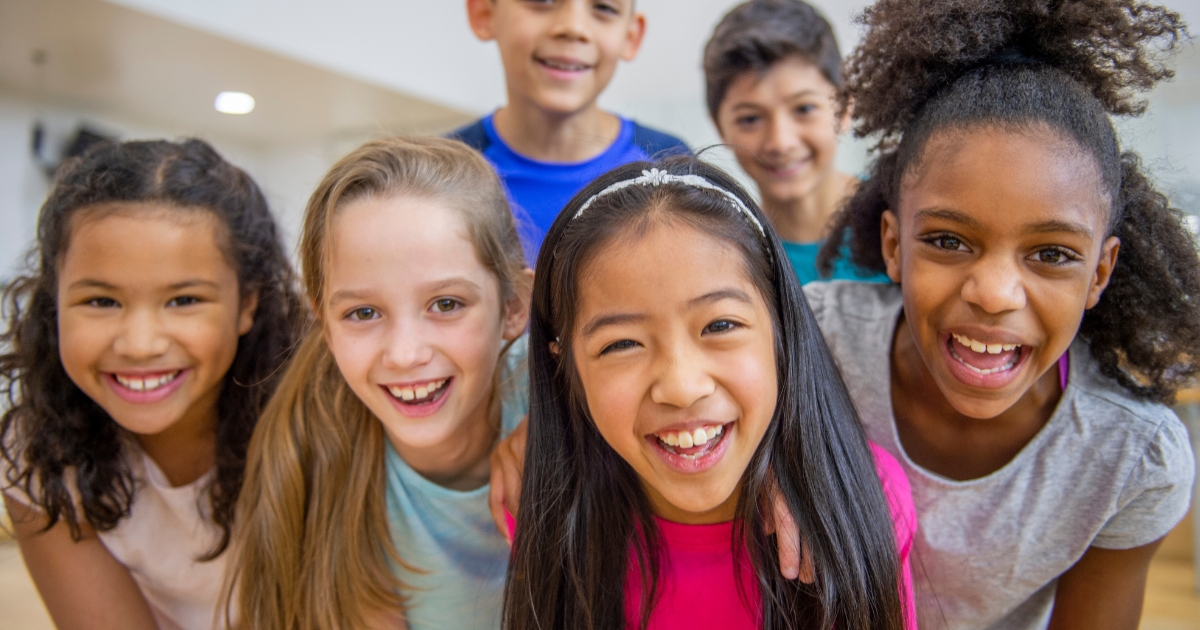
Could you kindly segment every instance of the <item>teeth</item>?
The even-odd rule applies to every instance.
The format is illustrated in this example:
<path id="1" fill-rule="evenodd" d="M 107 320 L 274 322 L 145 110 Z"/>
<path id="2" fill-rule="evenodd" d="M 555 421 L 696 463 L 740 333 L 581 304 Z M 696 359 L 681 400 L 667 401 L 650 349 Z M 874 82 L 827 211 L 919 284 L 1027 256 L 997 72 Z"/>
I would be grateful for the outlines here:
<path id="1" fill-rule="evenodd" d="M 665 441 L 668 445 L 673 446 L 679 446 L 679 434 L 675 432 L 669 432 L 666 436 Z"/>
<path id="2" fill-rule="evenodd" d="M 117 381 L 123 386 L 133 391 L 151 391 L 170 383 L 178 376 L 179 372 L 175 372 L 155 377 L 142 378 L 114 375 Z"/>
<path id="3" fill-rule="evenodd" d="M 706 431 L 702 428 L 698 428 L 692 433 L 692 438 L 693 444 L 697 446 L 701 446 L 707 443 L 708 439 Z"/>
<path id="4" fill-rule="evenodd" d="M 702 446 L 712 441 L 718 436 L 722 434 L 724 429 L 723 425 L 714 425 L 712 426 L 702 427 L 689 431 L 669 431 L 657 434 L 660 441 L 671 447 L 690 448 L 694 446 Z"/>
<path id="5" fill-rule="evenodd" d="M 708 427 L 705 431 L 707 440 L 711 440 L 718 434 L 718 429 L 714 427 Z"/>
<path id="6" fill-rule="evenodd" d="M 959 334 L 952 334 L 952 337 L 961 344 L 969 348 L 974 352 L 979 353 L 998 354 L 1006 352 L 1012 351 L 1021 346 L 1018 344 L 987 344 Z"/>
<path id="7" fill-rule="evenodd" d="M 686 432 L 682 432 L 679 436 L 679 446 L 683 448 L 691 448 L 694 444 L 693 438 L 693 434 Z"/>
<path id="8" fill-rule="evenodd" d="M 444 386 L 448 379 L 442 380 L 415 387 L 409 387 L 389 386 L 387 389 L 392 396 L 403 401 L 408 402 L 425 398 L 431 394 L 436 392 Z"/>

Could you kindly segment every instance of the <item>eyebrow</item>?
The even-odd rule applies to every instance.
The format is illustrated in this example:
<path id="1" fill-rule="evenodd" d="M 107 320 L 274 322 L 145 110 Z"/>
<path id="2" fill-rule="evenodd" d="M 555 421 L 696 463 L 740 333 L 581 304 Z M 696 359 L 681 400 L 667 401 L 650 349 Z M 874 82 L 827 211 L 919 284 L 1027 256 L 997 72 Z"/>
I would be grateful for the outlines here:
<path id="1" fill-rule="evenodd" d="M 1092 238 L 1095 233 L 1088 226 L 1074 222 L 1055 220 L 1037 222 L 1028 227 L 1027 231 L 1031 233 L 1053 233 L 1064 232 Z M 947 220 L 963 224 L 974 229 L 978 229 L 982 226 L 977 220 L 961 212 L 955 210 L 934 208 L 917 211 L 916 218 L 927 218 Z"/>
<path id="2" fill-rule="evenodd" d="M 463 286 L 475 291 L 482 291 L 481 287 L 476 283 L 464 277 L 458 276 L 444 279 L 422 286 L 422 291 L 431 292 L 437 292 L 457 286 Z M 332 293 L 328 301 L 332 304 L 340 301 L 358 301 L 367 300 L 370 296 L 370 290 L 354 289 L 342 289 Z"/>
<path id="3" fill-rule="evenodd" d="M 597 317 L 588 322 L 582 329 L 581 336 L 586 338 L 603 327 L 644 321 L 648 318 L 645 314 L 628 313 L 616 313 Z M 687 306 L 688 310 L 701 306 L 727 299 L 731 299 L 749 304 L 753 303 L 749 295 L 744 291 L 732 288 L 728 288 L 711 292 L 688 301 Z"/>
<path id="4" fill-rule="evenodd" d="M 68 290 L 86 289 L 90 288 L 108 290 L 117 290 L 117 286 L 101 280 L 89 278 L 84 278 L 69 285 Z M 167 290 L 172 292 L 200 286 L 216 289 L 220 288 L 216 282 L 200 279 L 190 279 L 168 285 Z"/>

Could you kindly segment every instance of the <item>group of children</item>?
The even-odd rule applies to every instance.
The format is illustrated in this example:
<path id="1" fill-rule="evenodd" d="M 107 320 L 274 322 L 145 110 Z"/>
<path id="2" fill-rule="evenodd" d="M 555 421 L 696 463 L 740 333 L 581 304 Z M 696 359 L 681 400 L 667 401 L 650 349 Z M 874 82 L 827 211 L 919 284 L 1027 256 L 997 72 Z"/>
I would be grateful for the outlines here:
<path id="1" fill-rule="evenodd" d="M 1111 117 L 1141 112 L 1138 93 L 1172 74 L 1161 58 L 1187 31 L 1175 12 L 1137 0 L 879 0 L 863 13 L 864 40 L 844 64 L 828 23 L 802 0 L 748 0 L 724 16 L 703 53 L 711 120 L 758 187 L 761 205 L 724 172 L 693 157 L 680 141 L 599 109 L 595 102 L 620 61 L 634 58 L 647 26 L 631 0 L 467 0 L 471 29 L 498 44 L 508 80 L 507 105 L 447 138 L 392 138 L 368 142 L 332 166 L 308 201 L 299 249 L 299 284 L 260 190 L 202 141 L 107 143 L 64 165 L 41 212 L 33 268 L 6 288 L 3 371 L 10 398 L 0 426 L 0 487 L 26 564 L 58 628 L 726 628 L 915 629 L 1137 628 L 1150 556 L 1188 509 L 1194 469 L 1187 431 L 1165 405 L 1200 373 L 1200 257 L 1177 212 L 1120 146 Z M 873 164 L 861 180 L 833 168 L 839 133 L 850 128 L 877 141 Z"/>

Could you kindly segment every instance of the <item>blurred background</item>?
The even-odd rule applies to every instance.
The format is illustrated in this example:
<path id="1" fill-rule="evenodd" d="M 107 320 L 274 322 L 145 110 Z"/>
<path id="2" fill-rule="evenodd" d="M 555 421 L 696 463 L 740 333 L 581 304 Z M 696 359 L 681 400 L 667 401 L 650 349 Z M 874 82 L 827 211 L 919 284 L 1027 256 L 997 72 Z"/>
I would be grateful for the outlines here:
<path id="1" fill-rule="evenodd" d="M 305 200 L 321 175 L 334 161 L 366 139 L 391 134 L 438 134 L 452 129 L 504 104 L 503 77 L 495 45 L 478 42 L 468 29 L 462 0 L 0 0 L 0 279 L 16 274 L 32 241 L 37 214 L 56 164 L 96 140 L 202 137 L 253 176 L 264 189 L 293 249 Z M 704 105 L 700 54 L 713 26 L 736 0 L 639 0 L 649 26 L 639 59 L 622 67 L 600 101 L 604 107 L 681 137 L 695 149 L 719 142 Z M 1149 111 L 1141 118 L 1119 123 L 1124 147 L 1140 151 L 1161 186 L 1183 210 L 1200 217 L 1200 55 L 1187 43 L 1176 57 L 1177 78 L 1151 93 Z M 1194 594 L 1193 537 L 1190 519 L 1168 540 L 1152 573 L 1144 628 L 1200 628 L 1200 604 Z M 0 544 L 0 628 L 49 628 L 12 543 Z M 822 9 L 835 27 L 844 54 L 852 49 L 859 35 L 852 19 L 867 3 L 861 0 L 808 0 Z M 255 99 L 252 112 L 223 114 L 214 108 L 218 93 L 243 92 Z M 856 173 L 866 164 L 866 142 L 846 139 L 838 158 L 843 168 Z M 1166 0 L 1200 31 L 1200 0 Z M 732 155 L 719 149 L 708 154 L 718 165 L 737 171 Z"/>

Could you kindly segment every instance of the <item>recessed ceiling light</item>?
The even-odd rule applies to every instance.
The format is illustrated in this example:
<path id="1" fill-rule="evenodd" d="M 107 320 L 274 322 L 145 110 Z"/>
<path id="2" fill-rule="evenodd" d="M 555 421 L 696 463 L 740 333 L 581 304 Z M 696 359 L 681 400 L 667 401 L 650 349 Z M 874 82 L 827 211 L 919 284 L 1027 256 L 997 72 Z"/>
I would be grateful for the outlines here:
<path id="1" fill-rule="evenodd" d="M 249 113 L 253 111 L 255 107 L 255 99 L 249 94 L 242 92 L 225 91 L 217 94 L 214 104 L 215 109 L 219 112 L 227 114 L 240 115 Z"/>

